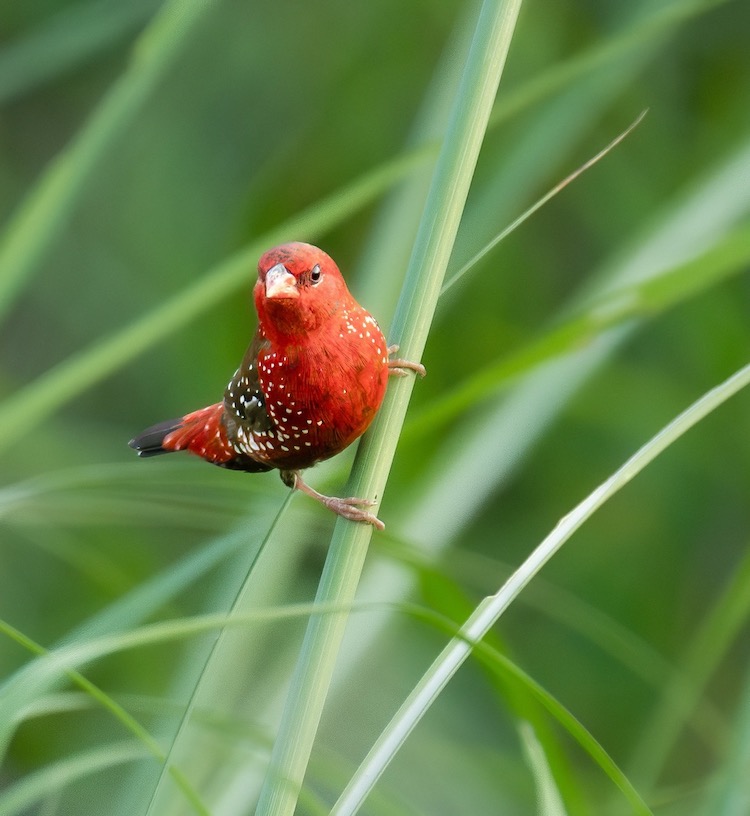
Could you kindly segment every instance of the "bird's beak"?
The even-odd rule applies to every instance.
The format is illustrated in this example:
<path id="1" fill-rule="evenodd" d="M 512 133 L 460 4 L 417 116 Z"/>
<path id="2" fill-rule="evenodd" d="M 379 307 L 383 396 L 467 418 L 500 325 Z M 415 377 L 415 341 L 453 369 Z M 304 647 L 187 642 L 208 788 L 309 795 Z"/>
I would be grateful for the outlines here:
<path id="1" fill-rule="evenodd" d="M 266 299 L 278 299 L 297 298 L 299 295 L 294 275 L 291 274 L 282 263 L 278 263 L 266 272 L 265 285 Z"/>

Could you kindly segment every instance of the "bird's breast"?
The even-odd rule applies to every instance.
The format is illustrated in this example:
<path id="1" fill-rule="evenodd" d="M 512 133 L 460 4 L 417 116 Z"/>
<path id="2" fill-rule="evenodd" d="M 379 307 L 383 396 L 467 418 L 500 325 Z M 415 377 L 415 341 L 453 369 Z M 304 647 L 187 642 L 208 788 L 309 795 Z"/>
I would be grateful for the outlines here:
<path id="1" fill-rule="evenodd" d="M 388 354 L 385 340 L 376 322 L 368 314 L 354 315 L 347 313 L 341 323 L 326 334 L 315 337 L 309 342 L 265 349 L 258 357 L 258 373 L 266 410 L 275 430 L 274 448 L 269 457 L 278 466 L 286 468 L 306 467 L 340 452 L 365 431 L 382 403 L 388 379 Z"/>

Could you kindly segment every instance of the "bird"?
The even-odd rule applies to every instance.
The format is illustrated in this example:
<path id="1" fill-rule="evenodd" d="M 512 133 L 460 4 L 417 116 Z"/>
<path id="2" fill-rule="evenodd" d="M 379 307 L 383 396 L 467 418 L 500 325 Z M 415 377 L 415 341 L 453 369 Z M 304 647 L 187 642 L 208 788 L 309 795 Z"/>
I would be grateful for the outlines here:
<path id="1" fill-rule="evenodd" d="M 326 252 L 308 243 L 290 242 L 271 248 L 260 257 L 253 298 L 258 320 L 257 329 L 240 365 L 226 387 L 222 401 L 147 428 L 128 443 L 142 458 L 185 450 L 223 468 L 254 473 L 277 469 L 284 484 L 313 498 L 338 515 L 382 529 L 385 525 L 367 509 L 375 503 L 358 497 L 343 498 L 321 494 L 303 480 L 302 471 L 341 452 L 366 432 L 383 401 L 389 376 L 426 375 L 421 364 L 393 357 L 399 346 L 389 346 L 376 320 L 353 298 L 336 263 Z"/>

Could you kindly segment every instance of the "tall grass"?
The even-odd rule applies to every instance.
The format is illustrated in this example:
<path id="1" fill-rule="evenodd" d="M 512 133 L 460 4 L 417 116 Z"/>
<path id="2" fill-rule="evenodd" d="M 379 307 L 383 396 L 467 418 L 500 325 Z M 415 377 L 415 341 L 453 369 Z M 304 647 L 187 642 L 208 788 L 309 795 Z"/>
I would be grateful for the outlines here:
<path id="1" fill-rule="evenodd" d="M 336 0 L 290 11 L 257 4 L 174 0 L 116 8 L 101 0 L 10 6 L 0 13 L 7 39 L 0 52 L 0 218 L 0 309 L 4 317 L 0 362 L 0 750 L 0 814 L 62 814 L 435 813 L 740 814 L 747 801 L 747 661 L 741 638 L 747 627 L 748 454 L 747 393 L 724 402 L 747 378 L 750 229 L 750 122 L 741 101 L 750 91 L 744 4 L 690 0 L 636 4 L 523 6 L 498 98 L 492 103 L 517 3 L 480 3 L 347 5 Z M 326 490 L 377 496 L 386 533 L 334 520 L 272 478 L 228 473 L 195 461 L 133 462 L 124 443 L 139 427 L 217 399 L 253 329 L 249 297 L 256 258 L 270 243 L 293 238 L 319 242 L 337 258 L 359 300 L 372 309 L 405 356 L 424 357 L 428 378 L 395 382 L 379 419 L 359 447 L 308 474 Z M 496 244 L 495 237 L 648 106 L 649 116 L 626 140 Z M 630 461 L 631 453 L 665 426 L 678 434 L 701 419 L 676 445 L 662 434 Z"/>
<path id="2" fill-rule="evenodd" d="M 521 4 L 519 0 L 487 0 L 483 3 L 428 196 L 392 328 L 392 336 L 407 359 L 419 359 L 424 347 L 457 232 Z M 345 616 L 313 616 L 307 630 L 258 805 L 258 814 L 290 814 L 294 812 L 346 624 Z M 371 430 L 360 447 L 350 481 L 351 495 L 367 497 L 382 495 L 408 405 L 409 387 L 405 382 L 391 392 Z M 372 531 L 368 526 L 339 520 L 335 529 L 316 599 L 321 603 L 353 603 Z"/>

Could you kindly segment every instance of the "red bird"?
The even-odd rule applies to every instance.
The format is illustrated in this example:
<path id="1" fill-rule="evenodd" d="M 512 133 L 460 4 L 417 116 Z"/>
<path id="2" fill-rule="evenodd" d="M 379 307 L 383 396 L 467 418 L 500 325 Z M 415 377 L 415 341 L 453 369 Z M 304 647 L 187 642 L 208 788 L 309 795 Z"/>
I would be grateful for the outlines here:
<path id="1" fill-rule="evenodd" d="M 405 375 L 407 368 L 425 375 L 422 365 L 388 357 L 398 349 L 388 345 L 376 321 L 351 295 L 335 262 L 323 251 L 306 243 L 289 243 L 271 249 L 260 258 L 254 296 L 259 326 L 240 366 L 226 388 L 223 401 L 178 418 L 152 426 L 128 443 L 144 457 L 185 449 L 218 466 L 252 473 L 277 469 L 286 486 L 300 490 L 343 517 L 383 528 L 382 522 L 363 508 L 373 503 L 356 497 L 342 498 L 323 496 L 303 481 L 300 471 L 339 453 L 359 437 L 371 423 L 384 398 L 389 374 Z"/>

